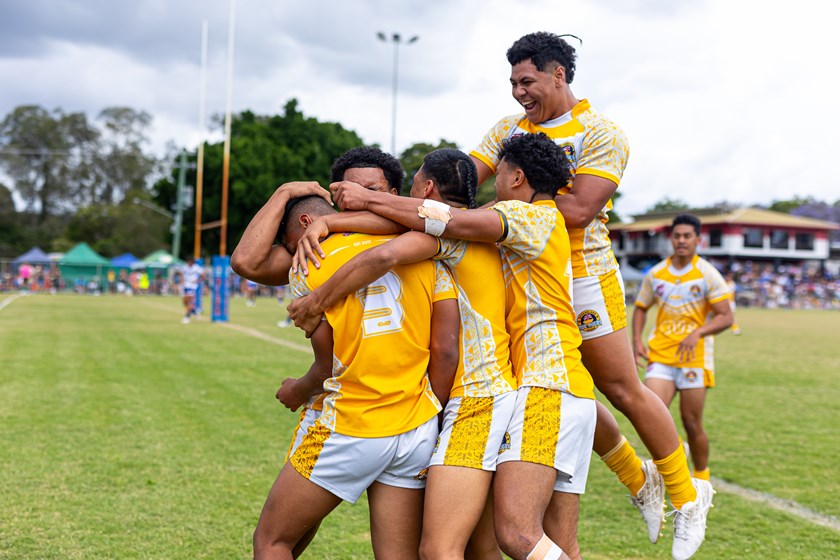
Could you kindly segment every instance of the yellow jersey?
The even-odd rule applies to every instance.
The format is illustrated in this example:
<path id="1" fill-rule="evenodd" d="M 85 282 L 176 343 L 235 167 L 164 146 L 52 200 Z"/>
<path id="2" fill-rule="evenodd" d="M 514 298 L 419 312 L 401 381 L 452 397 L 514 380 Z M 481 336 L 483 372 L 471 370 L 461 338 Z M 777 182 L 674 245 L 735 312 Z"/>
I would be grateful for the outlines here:
<path id="1" fill-rule="evenodd" d="M 680 362 L 677 353 L 680 342 L 692 332 L 701 326 L 713 316 L 711 305 L 729 298 L 730 292 L 721 274 L 707 260 L 695 255 L 690 264 L 682 269 L 675 269 L 669 257 L 652 268 L 644 278 L 635 302 L 636 307 L 647 310 L 655 303 L 659 307 L 655 327 L 648 339 L 650 361 L 673 367 L 702 368 L 710 372 L 714 371 L 713 352 L 714 336 L 702 337 L 696 346 L 694 359 L 686 362 Z"/>
<path id="2" fill-rule="evenodd" d="M 445 239 L 440 239 L 440 250 L 435 259 L 446 264 L 452 272 L 458 294 L 461 325 L 460 348 L 460 358 L 450 397 L 488 397 L 502 394 L 515 390 L 517 386 L 510 362 L 510 339 L 505 327 L 505 308 L 500 303 L 505 287 L 500 254 L 495 244 Z"/>
<path id="3" fill-rule="evenodd" d="M 323 412 L 317 421 L 334 432 L 355 437 L 386 437 L 410 431 L 434 417 L 442 408 L 432 391 L 427 373 L 430 351 L 432 306 L 434 302 L 457 297 L 450 273 L 430 260 L 413 264 L 398 266 L 375 281 L 326 310 L 326 319 L 333 328 L 333 375 L 324 384 Z M 351 258 L 395 237 L 358 234 L 333 234 L 321 244 L 326 256 L 319 269 L 311 268 L 308 277 L 299 273 L 291 275 L 290 286 L 294 298 L 305 296 L 322 284 Z"/>
<path id="4" fill-rule="evenodd" d="M 492 208 L 499 213 L 503 229 L 503 235 L 499 242 L 506 286 L 506 326 L 511 338 L 511 359 L 519 386 L 536 386 L 567 392 L 579 397 L 594 399 L 594 387 L 592 378 L 581 362 L 579 347 L 582 341 L 573 310 L 571 284 L 571 252 L 569 238 L 564 221 L 553 200 L 538 201 L 533 204 L 513 200 L 496 203 Z"/>
<path id="5" fill-rule="evenodd" d="M 560 194 L 567 194 L 570 190 L 575 174 L 590 174 L 605 178 L 619 184 L 629 157 L 629 147 L 627 139 L 622 130 L 611 121 L 591 108 L 586 99 L 579 101 L 569 112 L 554 119 L 536 125 L 530 122 L 523 113 L 503 118 L 486 134 L 481 144 L 470 154 L 485 163 L 495 173 L 503 140 L 517 135 L 543 132 L 562 148 L 570 163 L 572 178 L 569 184 L 561 189 Z M 574 278 L 605 275 L 619 267 L 612 250 L 607 226 L 608 212 L 612 207 L 611 199 L 585 228 L 569 228 Z"/>

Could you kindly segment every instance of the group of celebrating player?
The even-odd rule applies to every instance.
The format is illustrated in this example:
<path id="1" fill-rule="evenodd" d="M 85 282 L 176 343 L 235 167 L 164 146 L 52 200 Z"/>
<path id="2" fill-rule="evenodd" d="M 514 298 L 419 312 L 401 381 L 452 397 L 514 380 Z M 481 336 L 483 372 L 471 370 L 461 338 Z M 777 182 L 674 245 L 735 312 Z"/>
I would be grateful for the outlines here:
<path id="1" fill-rule="evenodd" d="M 728 297 L 684 239 L 672 262 L 644 285 L 634 320 L 634 349 L 627 334 L 623 281 L 609 241 L 606 214 L 627 162 L 629 147 L 620 129 L 571 93 L 576 53 L 560 36 L 542 32 L 522 36 L 508 51 L 513 95 L 526 112 L 500 120 L 469 156 L 452 148 L 429 153 L 414 177 L 409 198 L 398 195 L 404 174 L 397 160 L 373 147 L 352 149 L 333 163 L 331 194 L 312 181 L 283 184 L 252 219 L 231 259 L 236 273 L 264 284 L 291 284 L 290 316 L 311 336 L 315 359 L 304 377 L 284 380 L 276 397 L 290 409 L 304 408 L 282 469 L 270 491 L 254 535 L 254 558 L 297 558 L 307 547 L 323 518 L 343 500 L 354 502 L 367 490 L 373 550 L 376 558 L 501 558 L 500 550 L 514 559 L 580 558 L 577 536 L 579 496 L 584 492 L 592 449 L 629 489 L 647 524 L 650 541 L 658 540 L 664 519 L 666 489 L 674 507 L 673 558 L 690 558 L 702 543 L 713 492 L 705 463 L 709 450 L 699 420 L 688 431 L 697 478 L 690 475 L 685 451 L 666 405 L 677 391 L 712 385 L 711 350 L 704 337 L 727 327 Z M 651 346 L 651 359 L 660 356 L 652 391 L 639 381 L 635 361 L 647 355 L 641 335 L 647 308 L 663 299 L 680 311 L 673 298 L 682 297 L 702 325 L 710 305 L 716 317 L 698 332 L 682 327 L 654 333 L 665 342 Z M 595 400 L 595 386 L 629 419 L 654 459 L 643 462 L 621 434 L 611 411 Z M 490 207 L 475 208 L 476 187 L 495 173 L 496 200 Z"/>

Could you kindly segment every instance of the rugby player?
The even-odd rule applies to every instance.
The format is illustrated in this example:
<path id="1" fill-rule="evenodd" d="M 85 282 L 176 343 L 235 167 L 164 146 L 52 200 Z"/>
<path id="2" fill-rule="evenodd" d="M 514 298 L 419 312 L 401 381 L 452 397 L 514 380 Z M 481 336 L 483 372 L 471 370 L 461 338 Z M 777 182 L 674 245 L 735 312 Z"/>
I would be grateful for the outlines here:
<path id="1" fill-rule="evenodd" d="M 188 256 L 185 265 L 180 271 L 182 283 L 182 300 L 185 310 L 185 315 L 182 320 L 182 323 L 189 324 L 191 316 L 195 314 L 195 303 L 198 290 L 201 290 L 204 277 L 204 271 L 202 267 L 196 263 L 193 256 Z"/>
<path id="2" fill-rule="evenodd" d="M 696 254 L 700 239 L 701 221 L 691 214 L 680 214 L 674 218 L 671 231 L 672 255 L 652 268 L 645 277 L 636 299 L 633 317 L 633 339 L 635 358 L 642 367 L 646 360 L 645 385 L 658 395 L 666 406 L 670 405 L 677 391 L 680 395 L 680 410 L 689 445 L 694 472 L 699 499 L 696 507 L 709 510 L 713 493 L 708 465 L 709 445 L 702 421 L 706 390 L 714 386 L 713 335 L 730 327 L 733 322 L 729 289 L 720 273 L 707 261 Z M 642 337 L 648 309 L 655 304 L 658 308 L 655 327 L 650 336 L 646 347 Z M 699 533 L 692 538 L 699 538 L 698 547 L 704 535 Z"/>
<path id="3" fill-rule="evenodd" d="M 658 539 L 663 521 L 664 495 L 662 491 L 663 481 L 676 510 L 675 525 L 685 525 L 686 530 L 700 530 L 681 513 L 683 507 L 698 499 L 672 417 L 659 398 L 640 382 L 633 358 L 633 351 L 625 329 L 627 325 L 622 278 L 611 245 L 606 225 L 612 197 L 624 172 L 629 152 L 625 135 L 615 124 L 593 109 L 587 100 L 577 100 L 570 88 L 575 70 L 575 50 L 559 36 L 543 31 L 522 36 L 508 49 L 507 58 L 511 66 L 510 82 L 514 99 L 523 106 L 524 112 L 501 119 L 486 135 L 477 149 L 471 153 L 478 169 L 479 184 L 498 171 L 502 141 L 518 135 L 543 132 L 559 145 L 571 163 L 572 178 L 554 199 L 569 231 L 572 249 L 575 316 L 582 338 L 581 353 L 598 389 L 630 420 L 653 457 L 653 461 L 642 462 L 618 430 L 618 426 L 608 409 L 599 405 L 594 449 L 632 493 L 633 501 L 647 523 L 649 539 L 654 543 Z"/>

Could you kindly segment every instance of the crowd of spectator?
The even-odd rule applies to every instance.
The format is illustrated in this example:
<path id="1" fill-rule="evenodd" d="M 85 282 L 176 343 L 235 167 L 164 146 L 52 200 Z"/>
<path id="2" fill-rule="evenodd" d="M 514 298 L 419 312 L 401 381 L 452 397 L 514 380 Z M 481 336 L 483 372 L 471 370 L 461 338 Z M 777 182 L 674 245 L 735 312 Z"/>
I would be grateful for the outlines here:
<path id="1" fill-rule="evenodd" d="M 748 307 L 809 309 L 840 309 L 840 278 L 816 267 L 807 267 L 787 265 L 774 266 L 770 264 L 747 262 L 735 262 L 728 266 L 719 267 L 729 282 L 734 282 L 736 301 L 739 306 Z"/>

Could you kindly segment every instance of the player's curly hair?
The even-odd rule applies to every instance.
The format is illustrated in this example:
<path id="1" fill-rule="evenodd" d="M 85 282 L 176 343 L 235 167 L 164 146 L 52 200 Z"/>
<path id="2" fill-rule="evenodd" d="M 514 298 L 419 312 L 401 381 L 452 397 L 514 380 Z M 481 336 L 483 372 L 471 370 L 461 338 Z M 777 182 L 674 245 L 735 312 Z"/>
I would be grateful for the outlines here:
<path id="1" fill-rule="evenodd" d="M 405 174 L 399 161 L 391 155 L 386 153 L 375 147 L 364 146 L 351 149 L 340 156 L 334 161 L 331 170 L 331 178 L 332 182 L 342 181 L 347 170 L 353 168 L 377 168 L 382 169 L 389 187 L 395 189 L 399 194 Z"/>
<path id="2" fill-rule="evenodd" d="M 568 184 L 571 177 L 569 162 L 561 148 L 544 133 L 517 135 L 503 141 L 498 158 L 522 169 L 530 185 L 536 193 L 556 195 L 560 188 Z"/>
<path id="3" fill-rule="evenodd" d="M 699 236 L 701 233 L 701 222 L 699 218 L 691 214 L 683 213 L 684 214 L 679 214 L 672 220 L 671 230 L 678 225 L 690 225 L 694 230 L 696 235 Z"/>
<path id="4" fill-rule="evenodd" d="M 576 54 L 575 49 L 559 36 L 548 32 L 536 32 L 524 36 L 514 42 L 507 52 L 507 59 L 512 66 L 529 59 L 540 70 L 547 73 L 553 70 L 552 63 L 565 67 L 566 83 L 571 84 L 574 78 Z"/>
<path id="5" fill-rule="evenodd" d="M 428 178 L 434 181 L 441 195 L 444 199 L 457 205 L 472 208 L 476 207 L 475 197 L 477 190 L 477 171 L 474 163 L 465 153 L 453 148 L 443 148 L 431 152 L 425 156 L 421 170 Z"/>

